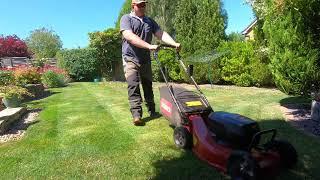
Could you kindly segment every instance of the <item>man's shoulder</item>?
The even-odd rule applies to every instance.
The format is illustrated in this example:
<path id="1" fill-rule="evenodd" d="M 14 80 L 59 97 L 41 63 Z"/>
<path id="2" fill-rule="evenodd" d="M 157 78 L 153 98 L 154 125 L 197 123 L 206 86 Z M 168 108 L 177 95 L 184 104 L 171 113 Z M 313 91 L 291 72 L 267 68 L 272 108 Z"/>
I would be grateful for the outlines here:
<path id="1" fill-rule="evenodd" d="M 153 18 L 149 17 L 150 16 L 145 16 L 145 18 L 150 20 L 153 21 L 154 21 Z"/>
<path id="2" fill-rule="evenodd" d="M 130 14 L 124 14 L 124 16 L 123 14 L 121 18 L 123 19 L 124 18 L 130 18 Z"/>

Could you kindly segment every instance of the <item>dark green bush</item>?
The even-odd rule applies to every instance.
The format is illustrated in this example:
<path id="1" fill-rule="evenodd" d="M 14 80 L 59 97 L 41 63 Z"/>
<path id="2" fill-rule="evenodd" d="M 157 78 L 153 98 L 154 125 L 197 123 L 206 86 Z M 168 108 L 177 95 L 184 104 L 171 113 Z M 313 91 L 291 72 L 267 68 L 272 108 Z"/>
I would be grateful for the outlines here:
<path id="1" fill-rule="evenodd" d="M 66 83 L 65 78 L 63 74 L 59 74 L 51 70 L 48 71 L 42 74 L 42 77 L 41 77 L 43 85 L 49 88 L 60 87 L 62 87 L 66 85 Z"/>
<path id="2" fill-rule="evenodd" d="M 85 49 L 81 49 L 63 50 L 58 52 L 57 55 L 58 62 L 58 66 L 65 69 L 69 72 L 70 77 L 78 81 L 91 81 L 98 76 L 101 77 L 100 67 L 100 63 L 96 55 L 97 54 L 95 50 L 90 48 L 83 48 Z"/>

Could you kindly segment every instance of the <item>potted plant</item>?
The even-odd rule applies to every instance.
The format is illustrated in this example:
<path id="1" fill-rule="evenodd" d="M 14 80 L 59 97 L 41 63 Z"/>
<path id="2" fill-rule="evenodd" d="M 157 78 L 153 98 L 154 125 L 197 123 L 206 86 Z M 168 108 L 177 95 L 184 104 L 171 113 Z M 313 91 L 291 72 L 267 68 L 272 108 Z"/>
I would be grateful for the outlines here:
<path id="1" fill-rule="evenodd" d="M 8 108 L 12 108 L 17 107 L 21 104 L 21 101 L 23 97 L 23 95 L 27 95 L 32 96 L 32 94 L 27 91 L 28 90 L 24 88 L 19 86 L 13 85 L 8 85 L 4 86 L 0 86 L 0 96 L 4 97 L 3 98 L 2 101 L 4 105 Z"/>

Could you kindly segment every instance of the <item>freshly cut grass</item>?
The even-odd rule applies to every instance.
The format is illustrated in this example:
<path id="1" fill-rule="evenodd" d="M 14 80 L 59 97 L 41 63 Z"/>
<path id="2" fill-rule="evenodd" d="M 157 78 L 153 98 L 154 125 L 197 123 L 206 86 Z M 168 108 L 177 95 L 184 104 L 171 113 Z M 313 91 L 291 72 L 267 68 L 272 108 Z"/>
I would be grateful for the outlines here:
<path id="1" fill-rule="evenodd" d="M 175 148 L 172 136 L 173 130 L 168 126 L 168 122 L 163 117 L 150 121 L 143 127 L 136 127 L 132 125 L 127 96 L 126 83 L 72 83 L 69 87 L 53 89 L 54 94 L 43 100 L 31 102 L 28 106 L 42 109 L 38 123 L 34 124 L 28 128 L 27 134 L 22 140 L 0 144 L 0 179 L 75 179 L 92 178 L 115 179 L 225 179 L 226 177 L 195 157 L 192 152 Z M 225 111 L 243 114 L 258 121 L 262 128 L 279 128 L 279 136 L 288 140 L 297 148 L 299 155 L 299 161 L 297 167 L 290 171 L 282 173 L 279 179 L 320 179 L 320 174 L 317 170 L 320 166 L 319 143 L 317 139 L 305 135 L 293 128 L 285 122 L 278 107 L 280 102 L 290 98 L 278 91 L 269 89 L 227 87 L 216 87 L 212 89 L 205 89 L 204 91 L 215 111 Z M 157 88 L 160 84 L 155 84 L 154 92 L 157 106 L 159 103 L 159 93 Z"/>

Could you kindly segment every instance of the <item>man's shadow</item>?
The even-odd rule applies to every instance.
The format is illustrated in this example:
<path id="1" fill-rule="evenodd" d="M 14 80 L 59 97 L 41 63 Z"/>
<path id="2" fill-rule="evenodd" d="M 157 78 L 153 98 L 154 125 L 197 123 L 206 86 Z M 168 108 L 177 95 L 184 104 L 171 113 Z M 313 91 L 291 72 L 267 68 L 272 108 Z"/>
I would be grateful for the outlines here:
<path id="1" fill-rule="evenodd" d="M 150 121 L 157 119 L 163 116 L 159 113 L 156 114 L 156 115 L 144 118 L 143 119 L 144 122 L 147 123 Z"/>

